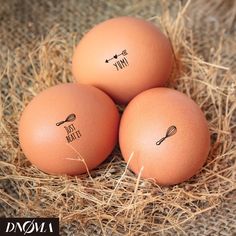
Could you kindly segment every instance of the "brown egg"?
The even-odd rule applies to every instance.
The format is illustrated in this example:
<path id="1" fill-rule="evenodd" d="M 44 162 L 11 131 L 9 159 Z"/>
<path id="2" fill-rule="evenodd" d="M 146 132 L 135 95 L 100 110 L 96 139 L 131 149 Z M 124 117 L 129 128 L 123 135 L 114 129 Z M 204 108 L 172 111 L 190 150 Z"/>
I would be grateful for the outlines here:
<path id="1" fill-rule="evenodd" d="M 20 120 L 19 129 L 19 138 L 22 149 L 28 159 L 36 166 L 44 172 L 55 174 L 65 174 L 74 175 L 83 173 L 96 167 L 103 161 L 104 161 L 111 152 L 117 142 L 119 118 L 119 114 L 115 105 L 111 99 L 104 93 L 97 88 L 86 85 L 81 85 L 69 83 L 55 86 L 44 91 L 35 97 L 28 105 L 24 111 Z"/>
<path id="2" fill-rule="evenodd" d="M 75 78 L 79 83 L 88 84 L 95 86 L 101 89 L 111 96 L 115 101 L 122 104 L 126 104 L 135 96 L 141 92 L 150 88 L 166 85 L 172 68 L 173 60 L 171 46 L 169 41 L 163 33 L 153 24 L 144 20 L 131 17 L 118 17 L 101 23 L 96 26 L 85 35 L 80 42 L 75 50 L 72 62 L 72 71 Z"/>
<path id="3" fill-rule="evenodd" d="M 210 137 L 207 122 L 202 112 L 196 103 L 185 95 L 175 90 L 167 88 L 155 88 L 146 91 L 135 97 L 129 104 L 125 110 L 121 120 L 119 135 L 119 139 L 121 151 L 126 162 L 128 162 L 131 170 L 145 178 L 153 178 L 158 183 L 162 185 L 171 185 L 183 182 L 193 176 L 203 165 L 207 158 L 210 146 Z"/>

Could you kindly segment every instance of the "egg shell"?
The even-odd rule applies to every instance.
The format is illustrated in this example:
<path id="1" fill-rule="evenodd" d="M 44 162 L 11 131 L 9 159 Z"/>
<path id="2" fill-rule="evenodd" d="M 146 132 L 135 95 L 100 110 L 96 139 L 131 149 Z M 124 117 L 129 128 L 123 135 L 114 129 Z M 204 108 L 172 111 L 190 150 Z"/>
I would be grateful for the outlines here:
<path id="1" fill-rule="evenodd" d="M 138 174 L 145 178 L 151 178 L 161 185 L 171 185 L 180 183 L 188 179 L 198 172 L 205 162 L 207 158 L 210 147 L 210 136 L 207 122 L 199 106 L 191 99 L 184 94 L 172 89 L 166 88 L 155 88 L 146 91 L 135 97 L 128 105 L 123 114 L 121 121 L 119 135 L 119 140 L 121 151 L 126 162 L 129 163 L 129 168 Z"/>
<path id="2" fill-rule="evenodd" d="M 97 25 L 86 34 L 79 43 L 74 52 L 72 63 L 72 71 L 75 78 L 79 83 L 88 84 L 98 87 L 111 96 L 117 103 L 126 104 L 135 96 L 141 92 L 150 88 L 166 85 L 172 69 L 173 61 L 173 57 L 170 43 L 166 36 L 153 24 L 144 20 L 132 17 L 120 17 L 107 20 Z"/>
<path id="3" fill-rule="evenodd" d="M 68 83 L 55 86 L 47 89 L 35 97 L 26 107 L 21 117 L 19 125 L 19 136 L 20 144 L 26 156 L 33 164 L 46 173 L 75 175 L 83 173 L 96 167 L 107 158 L 116 144 L 118 136 L 119 114 L 117 109 L 114 103 L 105 93 L 94 87 L 85 85 L 80 85 L 73 83 Z"/>

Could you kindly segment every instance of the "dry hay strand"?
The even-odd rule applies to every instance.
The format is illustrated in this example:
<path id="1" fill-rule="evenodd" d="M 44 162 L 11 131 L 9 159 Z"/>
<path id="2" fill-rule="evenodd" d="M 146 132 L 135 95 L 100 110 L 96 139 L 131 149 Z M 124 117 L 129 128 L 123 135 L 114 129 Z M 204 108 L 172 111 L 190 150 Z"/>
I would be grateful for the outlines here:
<path id="1" fill-rule="evenodd" d="M 174 231 L 184 233 L 183 225 L 188 222 L 194 220 L 196 216 L 219 206 L 224 199 L 236 189 L 235 166 L 236 144 L 232 134 L 236 127 L 232 119 L 236 114 L 236 78 L 225 65 L 221 65 L 221 55 L 223 48 L 221 39 L 218 48 L 207 63 L 196 52 L 194 39 L 191 29 L 186 25 L 187 17 L 185 13 L 188 3 L 178 12 L 176 17 L 172 18 L 168 10 L 164 10 L 161 16 L 149 19 L 155 23 L 159 22 L 162 28 L 171 41 L 176 61 L 171 83 L 172 87 L 186 94 L 198 103 L 208 119 L 211 135 L 212 147 L 207 162 L 200 172 L 188 181 L 178 185 L 169 187 L 162 187 L 149 180 L 145 180 L 133 174 L 122 159 L 118 146 L 113 152 L 107 161 L 91 172 L 77 177 L 47 175 L 30 164 L 20 149 L 17 131 L 18 122 L 23 109 L 34 96 L 47 87 L 60 83 L 72 81 L 71 70 L 71 58 L 77 35 L 62 35 L 56 26 L 45 39 L 17 49 L 13 55 L 8 55 L 8 61 L 1 69 L 1 128 L 1 150 L 0 172 L 1 186 L 0 195 L 2 211 L 5 216 L 29 216 L 47 217 L 52 216 L 59 217 L 62 228 L 68 224 L 76 228 L 78 233 L 90 235 L 94 232 L 106 235 L 144 235 L 170 232 Z"/>

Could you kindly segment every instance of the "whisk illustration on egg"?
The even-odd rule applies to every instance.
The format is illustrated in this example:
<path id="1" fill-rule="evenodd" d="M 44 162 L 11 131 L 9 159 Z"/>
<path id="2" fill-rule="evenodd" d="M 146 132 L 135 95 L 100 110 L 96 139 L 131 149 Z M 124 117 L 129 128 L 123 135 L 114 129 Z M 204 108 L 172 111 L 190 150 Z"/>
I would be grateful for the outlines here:
<path id="1" fill-rule="evenodd" d="M 66 119 L 62 121 L 56 123 L 56 126 L 59 126 L 66 122 L 71 122 L 75 120 L 76 119 L 76 115 L 73 113 L 69 115 L 68 115 Z"/>
<path id="2" fill-rule="evenodd" d="M 166 135 L 162 138 L 156 142 L 156 145 L 160 145 L 165 139 L 170 137 L 174 135 L 175 133 L 176 135 L 177 130 L 176 126 L 173 125 L 169 127 L 166 132 Z"/>

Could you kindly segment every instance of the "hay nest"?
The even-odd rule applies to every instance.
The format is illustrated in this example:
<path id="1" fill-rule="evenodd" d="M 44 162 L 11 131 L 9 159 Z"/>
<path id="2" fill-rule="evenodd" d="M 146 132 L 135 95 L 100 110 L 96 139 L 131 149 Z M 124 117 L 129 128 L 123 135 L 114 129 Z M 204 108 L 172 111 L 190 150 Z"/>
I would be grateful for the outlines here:
<path id="1" fill-rule="evenodd" d="M 73 49 L 76 43 L 76 33 L 68 37 L 61 34 L 56 26 L 44 39 L 25 46 L 15 51 L 14 57 L 9 56 L 7 64 L 0 66 L 1 92 L 1 108 L 0 112 L 1 124 L 0 128 L 1 136 L 0 142 L 1 146 L 0 176 L 2 187 L 0 191 L 0 198 L 5 216 L 8 216 L 9 208 L 13 209 L 16 216 L 48 217 L 53 216 L 60 218 L 61 228 L 68 224 L 71 226 L 71 232 L 93 234 L 125 235 L 145 235 L 150 231 L 154 234 L 166 232 L 181 231 L 184 224 L 191 221 L 198 215 L 215 208 L 231 193 L 236 189 L 235 165 L 236 149 L 236 143 L 232 135 L 236 128 L 232 118 L 236 115 L 236 77 L 229 68 L 221 64 L 223 49 L 223 36 L 219 43 L 217 50 L 208 49 L 208 61 L 199 55 L 197 38 L 193 37 L 191 26 L 185 13 L 188 4 L 180 9 L 175 17 L 171 17 L 170 12 L 165 7 L 162 14 L 149 20 L 159 24 L 171 41 L 176 61 L 171 83 L 172 87 L 186 94 L 198 103 L 208 119 L 211 134 L 212 146 L 207 163 L 197 175 L 182 184 L 170 187 L 162 187 L 150 181 L 139 178 L 128 169 L 122 158 L 118 146 L 113 152 L 106 162 L 88 174 L 76 177 L 47 175 L 30 164 L 23 154 L 18 142 L 18 122 L 22 111 L 32 98 L 42 90 L 53 85 L 72 81 L 71 68 L 71 60 Z M 11 190 L 6 188 L 10 184 Z"/>

